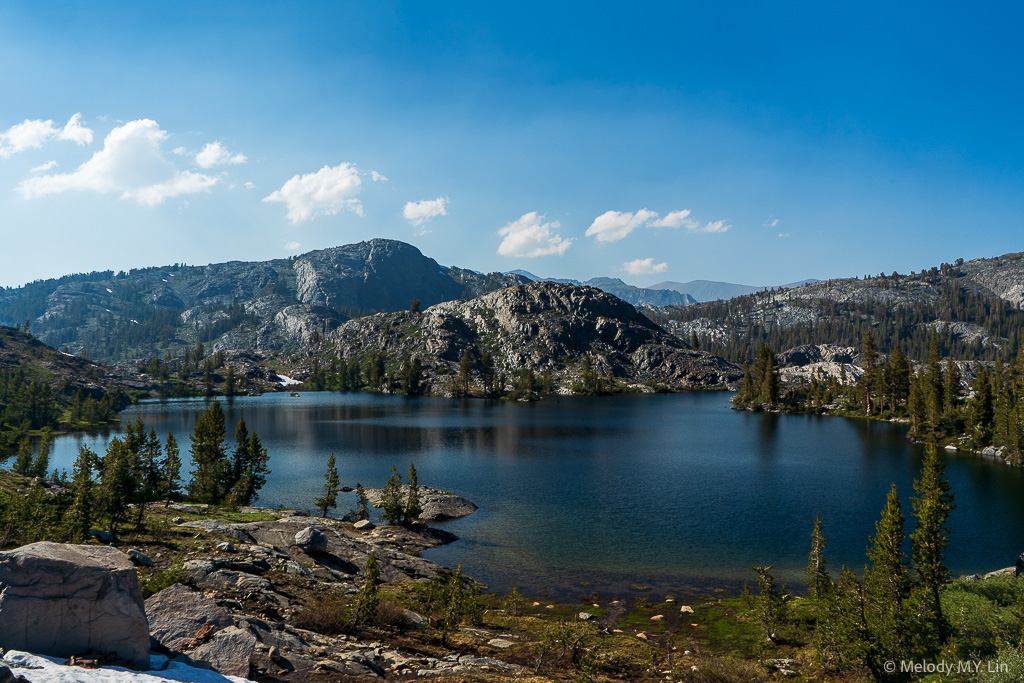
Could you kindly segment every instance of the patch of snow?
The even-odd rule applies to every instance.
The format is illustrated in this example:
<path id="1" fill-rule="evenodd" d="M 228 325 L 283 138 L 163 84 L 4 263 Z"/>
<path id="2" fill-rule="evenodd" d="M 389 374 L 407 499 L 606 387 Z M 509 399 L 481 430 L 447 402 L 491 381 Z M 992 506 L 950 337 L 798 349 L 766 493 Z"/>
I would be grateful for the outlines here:
<path id="1" fill-rule="evenodd" d="M 165 278 L 163 278 L 162 280 L 163 282 L 167 282 L 169 281 Z"/>
<path id="2" fill-rule="evenodd" d="M 278 383 L 285 386 L 301 384 L 303 383 L 290 377 L 279 373 L 277 375 L 278 379 L 279 377 Z"/>
<path id="3" fill-rule="evenodd" d="M 111 288 L 105 288 L 108 293 L 113 293 Z"/>
<path id="4" fill-rule="evenodd" d="M 66 659 L 33 654 L 12 650 L 6 653 L 2 660 L 11 669 L 15 676 L 22 676 L 32 683 L 162 683 L 168 681 L 176 681 L 180 683 L 245 683 L 247 679 L 223 675 L 213 671 L 189 666 L 179 662 L 168 662 L 167 658 L 159 655 L 151 656 L 150 666 L 155 670 L 140 672 L 114 666 L 91 669 L 65 665 Z"/>
<path id="5" fill-rule="evenodd" d="M 173 277 L 176 275 L 173 273 L 168 273 L 169 277 Z"/>
<path id="6" fill-rule="evenodd" d="M 131 322 L 135 324 L 140 324 L 137 320 L 133 319 L 131 319 Z"/>

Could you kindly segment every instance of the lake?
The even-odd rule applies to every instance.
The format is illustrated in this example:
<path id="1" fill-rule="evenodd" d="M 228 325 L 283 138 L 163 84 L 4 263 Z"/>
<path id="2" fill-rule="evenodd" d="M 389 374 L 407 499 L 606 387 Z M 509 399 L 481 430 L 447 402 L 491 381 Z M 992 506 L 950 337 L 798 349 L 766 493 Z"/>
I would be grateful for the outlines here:
<path id="1" fill-rule="evenodd" d="M 752 565 L 773 565 L 777 579 L 801 584 L 814 516 L 821 513 L 828 542 L 827 557 L 833 571 L 845 564 L 858 571 L 891 482 L 898 484 L 909 534 L 912 529 L 909 500 L 924 450 L 905 441 L 906 426 L 840 418 L 731 412 L 728 392 L 557 398 L 534 403 L 330 393 L 278 394 L 222 400 L 231 436 L 239 416 L 258 434 L 271 455 L 269 479 L 257 503 L 308 510 L 321 492 L 327 459 L 334 451 L 343 483 L 382 486 L 393 464 L 404 476 L 413 460 L 422 485 L 453 491 L 481 507 L 468 517 L 439 524 L 460 536 L 459 542 L 424 552 L 424 556 L 450 567 L 461 561 L 466 572 L 504 593 L 514 584 L 530 594 L 563 597 L 595 591 L 619 595 L 642 589 L 682 594 L 719 588 L 730 590 L 753 578 Z M 1024 546 L 1024 471 L 970 455 L 946 455 L 947 473 L 956 497 L 946 563 L 955 574 L 983 572 L 1011 565 Z M 140 416 L 163 438 L 172 429 L 186 457 L 190 432 L 205 400 L 145 402 L 122 412 L 123 421 Z M 114 433 L 64 436 L 57 440 L 50 467 L 71 469 L 81 444 L 100 452 Z M 340 494 L 338 517 L 355 504 L 353 494 Z"/>

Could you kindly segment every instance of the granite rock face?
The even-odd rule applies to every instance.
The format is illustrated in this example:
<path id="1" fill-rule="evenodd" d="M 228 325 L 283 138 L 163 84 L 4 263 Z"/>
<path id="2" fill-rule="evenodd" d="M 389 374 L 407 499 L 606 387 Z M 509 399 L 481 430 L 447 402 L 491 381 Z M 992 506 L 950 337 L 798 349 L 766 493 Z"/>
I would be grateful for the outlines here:
<path id="1" fill-rule="evenodd" d="M 229 612 L 202 593 L 180 584 L 175 584 L 154 595 L 145 601 L 145 610 L 149 622 L 150 634 L 153 638 L 169 649 L 181 651 L 189 646 L 203 627 L 210 625 L 216 630 L 224 629 L 235 624 Z"/>
<path id="2" fill-rule="evenodd" d="M 147 668 L 149 663 L 149 630 L 136 572 L 130 558 L 115 548 L 71 545 L 39 542 L 0 554 L 0 648 L 20 650 L 63 657 L 81 654 L 89 650 L 121 659 L 134 668 Z"/>

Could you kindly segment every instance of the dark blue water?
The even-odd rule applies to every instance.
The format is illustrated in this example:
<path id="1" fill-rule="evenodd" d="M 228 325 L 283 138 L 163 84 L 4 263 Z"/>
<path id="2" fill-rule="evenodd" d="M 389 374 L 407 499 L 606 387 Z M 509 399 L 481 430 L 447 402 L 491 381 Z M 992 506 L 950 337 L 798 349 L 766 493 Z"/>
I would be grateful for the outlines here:
<path id="1" fill-rule="evenodd" d="M 780 579 L 800 583 L 815 512 L 823 516 L 830 566 L 864 567 L 864 552 L 892 481 L 898 485 L 911 532 L 909 500 L 923 451 L 905 442 L 905 426 L 847 419 L 738 413 L 728 409 L 729 394 L 714 393 L 554 399 L 536 403 L 464 401 L 355 394 L 309 393 L 297 398 L 282 394 L 236 399 L 224 406 L 231 426 L 242 416 L 270 451 L 272 472 L 259 503 L 309 509 L 322 487 L 327 458 L 333 451 L 344 483 L 381 486 L 393 464 L 404 474 L 414 460 L 421 484 L 454 491 L 478 503 L 479 512 L 444 525 L 462 538 L 458 543 L 425 552 L 425 556 L 451 567 L 462 561 L 465 571 L 502 592 L 514 584 L 532 593 L 629 592 L 631 584 L 681 592 L 750 581 L 752 565 L 773 565 Z M 946 468 L 958 505 L 952 516 L 948 564 L 955 574 L 984 571 L 1011 565 L 1024 546 L 1024 471 L 966 456 L 949 455 Z M 126 420 L 141 415 L 163 438 L 171 428 L 185 452 L 201 399 L 140 404 L 121 415 Z M 53 465 L 70 469 L 80 444 L 102 451 L 109 434 L 58 438 Z M 338 500 L 341 513 L 354 504 L 351 495 Z"/>

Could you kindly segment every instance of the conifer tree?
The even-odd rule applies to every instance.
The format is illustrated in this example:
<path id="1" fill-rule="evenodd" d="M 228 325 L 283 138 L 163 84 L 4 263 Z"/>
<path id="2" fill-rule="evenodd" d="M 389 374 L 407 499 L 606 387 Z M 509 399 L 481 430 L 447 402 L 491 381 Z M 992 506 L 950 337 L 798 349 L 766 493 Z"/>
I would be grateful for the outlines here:
<path id="1" fill-rule="evenodd" d="M 89 537 L 89 532 L 92 526 L 93 506 L 93 488 L 92 469 L 96 456 L 88 447 L 82 446 L 74 465 L 71 485 L 72 493 L 72 501 L 65 518 L 69 536 L 73 542 L 82 543 Z"/>
<path id="2" fill-rule="evenodd" d="M 354 621 L 356 625 L 360 625 L 372 622 L 376 617 L 380 601 L 379 590 L 379 566 L 376 558 L 371 552 L 368 556 L 364 569 L 364 583 L 356 599 Z"/>
<path id="3" fill-rule="evenodd" d="M 423 512 L 420 500 L 417 473 L 413 462 L 410 462 L 408 477 L 408 493 L 404 513 L 405 523 L 409 524 L 418 520 L 419 516 Z"/>
<path id="4" fill-rule="evenodd" d="M 225 419 L 218 400 L 214 400 L 208 409 L 199 415 L 192 434 L 190 451 L 195 469 L 191 472 L 192 478 L 188 488 L 190 497 L 202 503 L 215 504 L 220 503 L 225 494 L 224 481 L 227 470 L 227 456 L 223 442 L 225 435 Z"/>
<path id="5" fill-rule="evenodd" d="M 830 591 L 833 582 L 827 571 L 824 553 L 826 545 L 826 540 L 822 531 L 822 524 L 820 515 L 816 515 L 812 532 L 811 547 L 808 564 L 806 570 L 808 588 L 811 599 L 818 600 L 825 596 Z"/>
<path id="6" fill-rule="evenodd" d="M 178 445 L 172 431 L 169 431 L 165 444 L 165 456 L 163 472 L 165 492 L 165 507 L 169 506 L 170 502 L 180 494 L 180 481 L 181 462 Z"/>
<path id="7" fill-rule="evenodd" d="M 871 404 L 871 393 L 877 389 L 877 378 L 878 372 L 877 367 L 878 357 L 878 353 L 871 330 L 869 328 L 864 334 L 862 340 L 863 372 L 860 383 L 864 390 L 865 410 L 865 414 L 872 415 Z"/>
<path id="8" fill-rule="evenodd" d="M 396 468 L 392 465 L 391 472 L 381 493 L 380 501 L 383 514 L 385 519 L 388 524 L 399 524 L 403 517 L 403 509 L 401 492 L 402 482 L 401 475 L 398 473 Z"/>
<path id="9" fill-rule="evenodd" d="M 121 524 L 126 518 L 135 489 L 132 474 L 132 461 L 134 455 L 125 441 L 115 437 L 108 445 L 103 461 L 101 474 L 100 499 L 107 518 L 107 530 L 116 540 Z"/>
<path id="10" fill-rule="evenodd" d="M 459 372 L 457 381 L 462 395 L 465 396 L 469 395 L 472 365 L 472 357 L 469 349 L 466 349 L 461 358 Z"/>
<path id="11" fill-rule="evenodd" d="M 46 427 L 43 431 L 35 458 L 32 463 L 31 470 L 31 476 L 43 478 L 47 476 L 49 465 L 49 456 L 51 451 L 53 440 L 53 433 L 51 427 Z"/>
<path id="12" fill-rule="evenodd" d="M 876 524 L 876 532 L 867 553 L 870 564 L 865 570 L 865 588 L 864 611 L 868 637 L 866 653 L 866 664 L 876 678 L 889 681 L 893 674 L 884 670 L 884 662 L 908 660 L 912 657 L 912 646 L 916 630 L 910 603 L 911 584 L 902 547 L 905 536 L 903 515 L 897 491 L 894 483 L 890 489 L 881 518 Z"/>
<path id="13" fill-rule="evenodd" d="M 29 476 L 32 471 L 32 447 L 28 437 L 23 437 L 19 443 L 16 458 L 12 467 L 12 471 L 25 476 Z"/>
<path id="14" fill-rule="evenodd" d="M 355 489 L 357 504 L 354 517 L 358 520 L 369 519 L 369 500 L 364 488 L 361 485 L 358 481 Z"/>
<path id="15" fill-rule="evenodd" d="M 994 419 L 994 414 L 991 378 L 986 368 L 982 368 L 977 375 L 974 387 L 974 396 L 971 403 L 971 420 L 972 436 L 976 446 L 986 446 L 991 445 Z"/>
<path id="16" fill-rule="evenodd" d="M 950 513 L 954 508 L 954 497 L 944 473 L 944 465 L 935 445 L 927 446 L 920 479 L 913 482 L 917 497 L 911 499 L 916 523 L 915 531 L 911 535 L 913 565 L 919 580 L 919 585 L 926 608 L 924 616 L 937 640 L 932 649 L 933 653 L 948 640 L 949 628 L 941 607 L 940 588 L 950 580 L 951 575 L 944 561 L 944 552 L 948 542 L 949 529 L 945 525 Z"/>
<path id="17" fill-rule="evenodd" d="M 325 475 L 325 482 L 323 491 L 323 495 L 314 501 L 316 506 L 321 512 L 321 517 L 326 517 L 328 509 L 337 507 L 337 495 L 340 485 L 339 476 L 336 467 L 336 462 L 334 453 L 332 452 L 329 458 Z"/>

